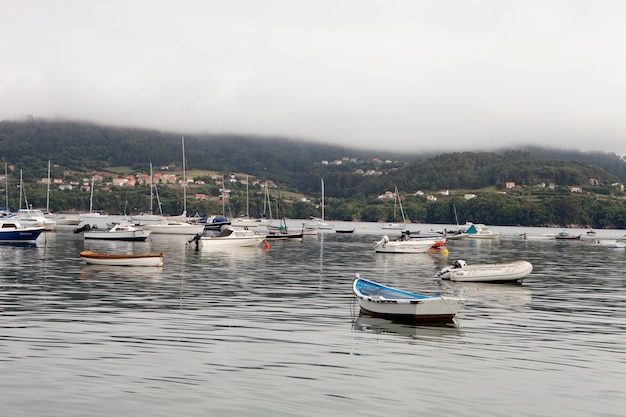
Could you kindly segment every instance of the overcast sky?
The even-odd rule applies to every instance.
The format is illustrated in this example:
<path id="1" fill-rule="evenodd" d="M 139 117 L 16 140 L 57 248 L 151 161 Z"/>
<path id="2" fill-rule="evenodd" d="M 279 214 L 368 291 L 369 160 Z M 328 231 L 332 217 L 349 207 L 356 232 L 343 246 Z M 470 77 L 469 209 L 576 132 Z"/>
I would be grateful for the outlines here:
<path id="1" fill-rule="evenodd" d="M 0 0 L 0 120 L 25 116 L 72 119 L 185 133 L 201 132 L 276 135 L 370 149 L 421 151 L 470 151 L 531 144 L 570 149 L 602 151 L 626 155 L 626 1 L 540 0 L 507 1 L 497 0 L 228 0 L 168 1 Z"/>

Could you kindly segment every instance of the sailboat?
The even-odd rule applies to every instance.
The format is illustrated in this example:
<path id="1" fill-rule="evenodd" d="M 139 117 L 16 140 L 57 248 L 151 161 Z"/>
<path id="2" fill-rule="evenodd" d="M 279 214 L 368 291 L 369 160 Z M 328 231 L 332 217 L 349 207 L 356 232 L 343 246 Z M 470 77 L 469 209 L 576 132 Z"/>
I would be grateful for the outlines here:
<path id="1" fill-rule="evenodd" d="M 194 224 L 189 223 L 184 220 L 166 218 L 166 220 L 160 223 L 153 224 L 149 226 L 153 234 L 166 234 L 191 235 L 202 234 L 204 230 L 204 225 L 200 223 Z M 182 137 L 182 154 L 183 180 L 182 184 L 183 188 L 183 196 L 184 194 L 183 203 L 184 207 L 181 215 L 183 219 L 187 219 L 186 190 L 187 187 L 185 159 L 184 137 Z"/>
<path id="2" fill-rule="evenodd" d="M 321 179 L 321 218 L 312 217 L 311 219 L 314 221 L 313 226 L 321 230 L 332 230 L 334 226 L 325 222 L 325 194 L 324 181 L 325 180 Z"/>
<path id="3" fill-rule="evenodd" d="M 42 210 L 38 209 L 29 208 L 28 199 L 27 201 L 25 190 L 23 185 L 22 170 L 20 170 L 20 205 L 18 212 L 19 221 L 25 226 L 34 227 L 43 226 L 45 231 L 52 231 L 56 225 L 56 221 L 50 218 L 46 218 Z M 20 207 L 23 200 L 25 204 L 25 208 Z"/>
<path id="4" fill-rule="evenodd" d="M 402 223 L 398 223 L 392 222 L 381 225 L 381 229 L 396 230 L 404 230 L 406 227 L 406 221 L 404 212 L 402 206 L 397 186 L 395 186 L 394 203 L 394 220 L 396 220 L 396 214 L 397 216 L 396 207 L 398 204 L 399 206 L 402 218 Z"/>
<path id="5" fill-rule="evenodd" d="M 283 209 L 284 205 L 279 189 L 278 194 L 279 194 L 280 206 L 278 209 L 280 214 L 280 225 L 276 231 L 276 227 L 268 226 L 269 231 L 267 235 L 266 234 L 266 239 L 281 239 L 298 240 L 302 240 L 304 233 L 302 229 L 298 232 L 289 232 L 286 221 Z"/>
<path id="6" fill-rule="evenodd" d="M 250 177 L 246 176 L 246 215 L 231 219 L 231 223 L 233 226 L 250 228 L 259 226 L 266 223 L 264 219 L 259 219 L 251 218 L 249 214 L 249 178 Z"/>
<path id="7" fill-rule="evenodd" d="M 94 177 L 93 175 L 91 179 L 90 196 L 90 200 L 89 213 L 81 213 L 80 216 L 79 216 L 81 220 L 87 219 L 100 218 L 104 218 L 108 217 L 107 215 L 102 213 L 98 211 L 93 211 L 93 205 L 94 183 Z"/>
<path id="8" fill-rule="evenodd" d="M 158 195 L 158 192 L 154 183 L 153 166 L 151 161 L 150 163 L 150 207 L 149 212 L 131 216 L 131 220 L 137 222 L 141 225 L 146 225 L 158 223 L 162 223 L 168 220 L 185 220 L 185 218 L 181 216 L 175 216 L 171 218 L 165 217 L 162 212 L 161 205 Z M 160 214 L 155 214 L 153 208 L 153 201 L 156 194 L 156 196 Z"/>

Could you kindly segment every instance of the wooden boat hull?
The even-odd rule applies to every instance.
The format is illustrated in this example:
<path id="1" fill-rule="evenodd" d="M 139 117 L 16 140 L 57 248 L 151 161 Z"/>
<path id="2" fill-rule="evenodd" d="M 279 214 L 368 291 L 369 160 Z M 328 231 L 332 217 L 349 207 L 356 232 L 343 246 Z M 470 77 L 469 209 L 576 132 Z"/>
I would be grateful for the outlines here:
<path id="1" fill-rule="evenodd" d="M 163 260 L 162 253 L 154 254 L 119 254 L 97 253 L 90 251 L 80 251 L 80 256 L 87 264 L 98 265 L 127 266 L 135 266 L 158 267 L 163 266 Z"/>
<path id="2" fill-rule="evenodd" d="M 467 265 L 461 267 L 449 266 L 441 270 L 437 275 L 443 279 L 460 282 L 512 282 L 521 281 L 531 273 L 533 269 L 533 265 L 527 261 L 521 260 L 507 263 L 495 264 L 489 264 Z"/>
<path id="3" fill-rule="evenodd" d="M 358 275 L 353 284 L 353 290 L 362 312 L 370 316 L 386 318 L 400 321 L 417 322 L 451 322 L 464 304 L 465 299 L 443 296 L 429 296 L 411 293 L 385 286 L 375 282 L 362 279 Z"/>

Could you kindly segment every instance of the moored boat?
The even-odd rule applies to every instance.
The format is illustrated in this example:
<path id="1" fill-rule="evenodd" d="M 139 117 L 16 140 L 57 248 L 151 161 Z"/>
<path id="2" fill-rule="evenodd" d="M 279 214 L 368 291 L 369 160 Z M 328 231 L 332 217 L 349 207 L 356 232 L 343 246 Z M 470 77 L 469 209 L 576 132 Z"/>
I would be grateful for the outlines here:
<path id="1" fill-rule="evenodd" d="M 582 234 L 575 235 L 566 231 L 560 231 L 562 232 L 557 233 L 555 237 L 555 239 L 564 240 L 581 240 Z"/>
<path id="2" fill-rule="evenodd" d="M 84 230 L 84 239 L 116 240 L 123 241 L 145 241 L 150 236 L 151 232 L 150 230 L 136 227 L 128 221 L 122 221 L 124 222 L 117 223 L 107 230 L 102 230 L 91 228 Z"/>
<path id="3" fill-rule="evenodd" d="M 500 233 L 494 232 L 487 227 L 483 224 L 480 224 L 468 222 L 466 224 L 467 230 L 466 228 L 465 234 L 468 239 L 500 239 Z"/>
<path id="4" fill-rule="evenodd" d="M 265 236 L 257 234 L 250 230 L 241 228 L 235 228 L 231 226 L 225 226 L 216 236 L 203 236 L 202 233 L 197 234 L 187 243 L 195 242 L 197 247 L 207 249 L 241 247 L 258 246 L 265 240 Z"/>
<path id="5" fill-rule="evenodd" d="M 533 266 L 530 262 L 523 260 L 514 261 L 505 263 L 483 264 L 468 265 L 464 260 L 457 260 L 453 265 L 445 267 L 438 272 L 437 276 L 443 279 L 448 279 L 452 281 L 467 282 L 520 282 L 532 272 Z"/>
<path id="6" fill-rule="evenodd" d="M 384 235 L 383 238 L 378 241 L 374 242 L 374 249 L 376 253 L 399 253 L 397 254 L 423 253 L 428 252 L 437 242 L 435 239 L 411 239 L 389 240 L 388 236 Z"/>
<path id="7" fill-rule="evenodd" d="M 0 241 L 12 242 L 15 241 L 24 242 L 35 241 L 44 230 L 43 224 L 39 226 L 25 226 L 15 217 L 4 217 L 0 219 Z"/>
<path id="8" fill-rule="evenodd" d="M 159 267 L 163 266 L 163 258 L 162 253 L 146 254 L 135 254 L 97 253 L 86 250 L 80 252 L 80 256 L 87 264 L 98 265 L 127 266 L 136 266 Z"/>
<path id="9" fill-rule="evenodd" d="M 465 299 L 438 295 L 431 296 L 413 293 L 386 286 L 382 284 L 364 279 L 358 275 L 353 283 L 353 291 L 358 301 L 361 311 L 370 316 L 387 318 L 400 321 L 419 322 L 451 322 L 464 304 Z"/>

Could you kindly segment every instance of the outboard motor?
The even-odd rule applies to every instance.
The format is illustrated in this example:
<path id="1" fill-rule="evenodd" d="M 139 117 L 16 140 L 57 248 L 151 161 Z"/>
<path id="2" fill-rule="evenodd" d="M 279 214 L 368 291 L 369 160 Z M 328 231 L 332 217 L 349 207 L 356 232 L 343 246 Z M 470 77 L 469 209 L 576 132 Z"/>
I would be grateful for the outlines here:
<path id="1" fill-rule="evenodd" d="M 454 264 L 454 268 L 464 268 L 462 267 L 467 266 L 467 263 L 463 260 L 456 260 Z"/>
<path id="2" fill-rule="evenodd" d="M 85 231 L 89 231 L 91 230 L 91 226 L 88 224 L 86 224 L 74 230 L 73 233 L 77 234 Z"/>

